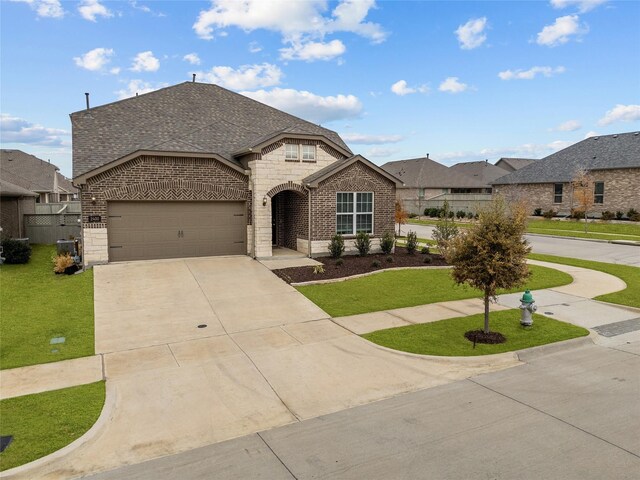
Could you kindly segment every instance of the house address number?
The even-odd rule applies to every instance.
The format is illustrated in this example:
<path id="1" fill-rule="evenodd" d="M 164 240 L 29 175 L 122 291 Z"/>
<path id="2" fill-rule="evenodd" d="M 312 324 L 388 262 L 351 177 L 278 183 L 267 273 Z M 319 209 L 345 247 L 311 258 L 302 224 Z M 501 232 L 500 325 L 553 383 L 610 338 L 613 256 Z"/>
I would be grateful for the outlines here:
<path id="1" fill-rule="evenodd" d="M 88 222 L 91 223 L 101 223 L 101 216 L 99 215 L 91 215 L 89 216 L 88 217 Z"/>

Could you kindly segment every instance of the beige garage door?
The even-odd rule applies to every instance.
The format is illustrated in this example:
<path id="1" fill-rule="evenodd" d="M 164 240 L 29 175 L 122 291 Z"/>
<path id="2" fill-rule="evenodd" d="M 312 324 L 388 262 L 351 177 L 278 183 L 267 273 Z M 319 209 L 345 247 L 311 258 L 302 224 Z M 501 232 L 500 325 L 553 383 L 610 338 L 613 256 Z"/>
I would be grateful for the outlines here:
<path id="1" fill-rule="evenodd" d="M 108 202 L 108 225 L 109 261 L 121 261 L 223 255 L 246 254 L 246 207 L 244 202 Z"/>

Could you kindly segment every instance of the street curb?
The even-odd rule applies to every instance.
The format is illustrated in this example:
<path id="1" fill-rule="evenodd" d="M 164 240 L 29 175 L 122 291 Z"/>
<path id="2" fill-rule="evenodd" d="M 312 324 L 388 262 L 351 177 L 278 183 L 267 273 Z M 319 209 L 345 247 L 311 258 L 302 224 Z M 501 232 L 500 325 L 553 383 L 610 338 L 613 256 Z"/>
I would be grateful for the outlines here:
<path id="1" fill-rule="evenodd" d="M 598 243 L 616 244 L 634 246 L 640 246 L 640 242 L 627 241 L 623 240 L 612 240 L 598 239 L 594 239 L 575 237 L 571 237 L 556 235 L 550 235 L 531 233 L 525 233 L 525 236 L 531 236 L 540 237 L 553 238 L 584 241 Z"/>
<path id="2" fill-rule="evenodd" d="M 94 438 L 106 425 L 111 418 L 115 410 L 116 400 L 116 392 L 109 382 L 105 382 L 105 401 L 100 415 L 92 427 L 81 436 L 66 446 L 50 454 L 22 465 L 0 472 L 0 478 L 5 479 L 9 479 L 14 476 L 26 474 L 33 469 L 41 467 L 70 453 Z"/>
<path id="3" fill-rule="evenodd" d="M 519 360 L 525 363 L 529 361 L 534 360 L 549 355 L 588 345 L 595 345 L 593 338 L 596 334 L 594 332 L 590 331 L 589 335 L 585 336 L 539 346 L 521 350 L 515 352 Z"/>

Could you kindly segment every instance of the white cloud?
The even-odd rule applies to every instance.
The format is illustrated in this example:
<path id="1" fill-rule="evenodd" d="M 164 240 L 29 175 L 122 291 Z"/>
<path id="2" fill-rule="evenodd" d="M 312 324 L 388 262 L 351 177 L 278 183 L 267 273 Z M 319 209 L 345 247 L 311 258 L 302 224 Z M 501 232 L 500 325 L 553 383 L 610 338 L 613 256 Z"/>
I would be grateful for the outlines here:
<path id="1" fill-rule="evenodd" d="M 606 112 L 605 116 L 598 121 L 598 125 L 603 126 L 618 122 L 632 122 L 640 120 L 640 105 L 626 105 L 618 104 L 612 109 Z"/>
<path id="2" fill-rule="evenodd" d="M 546 77 L 550 77 L 556 74 L 563 73 L 566 71 L 564 66 L 553 67 L 545 66 L 535 66 L 527 70 L 508 70 L 499 72 L 498 76 L 503 80 L 523 79 L 528 80 L 534 79 L 539 74 L 540 74 Z"/>
<path id="3" fill-rule="evenodd" d="M 582 125 L 576 120 L 570 120 L 565 122 L 564 122 L 559 125 L 554 129 L 557 131 L 562 131 L 569 132 L 578 130 L 582 128 Z"/>
<path id="4" fill-rule="evenodd" d="M 70 132 L 60 129 L 48 128 L 28 121 L 22 118 L 13 116 L 9 114 L 3 113 L 0 116 L 0 134 L 3 143 L 11 144 L 10 143 L 34 145 L 49 146 L 61 146 L 70 144 L 68 140 L 62 137 L 69 137 Z"/>
<path id="5" fill-rule="evenodd" d="M 113 49 L 101 48 L 96 48 L 78 57 L 73 58 L 77 66 L 90 71 L 102 71 L 106 65 L 110 62 L 115 53 Z"/>
<path id="6" fill-rule="evenodd" d="M 550 3 L 553 8 L 558 9 L 563 9 L 569 7 L 577 7 L 580 13 L 584 13 L 594 9 L 600 5 L 606 3 L 607 0 L 551 0 Z"/>
<path id="7" fill-rule="evenodd" d="M 365 157 L 370 158 L 388 158 L 400 152 L 400 149 L 390 148 L 378 147 L 374 147 L 365 152 Z"/>
<path id="8" fill-rule="evenodd" d="M 584 139 L 585 139 L 600 135 L 595 131 L 590 131 L 585 134 Z"/>
<path id="9" fill-rule="evenodd" d="M 401 135 L 376 135 L 353 133 L 348 133 L 341 135 L 344 140 L 349 143 L 356 144 L 366 144 L 364 145 L 383 144 L 396 143 L 402 141 L 405 137 Z"/>
<path id="10" fill-rule="evenodd" d="M 391 86 L 391 91 L 397 95 L 402 96 L 410 94 L 419 93 L 428 93 L 430 88 L 426 85 L 422 85 L 414 87 L 409 87 L 405 80 L 399 80 Z"/>
<path id="11" fill-rule="evenodd" d="M 154 11 L 149 7 L 147 5 L 143 5 L 139 4 L 136 0 L 130 0 L 129 3 L 130 4 L 132 8 L 157 17 L 166 17 L 166 14 L 159 12 Z M 157 5 L 160 2 L 156 2 Z"/>
<path id="12" fill-rule="evenodd" d="M 200 65 L 201 61 L 199 57 L 196 53 L 188 53 L 190 54 L 186 54 L 183 58 L 183 60 L 188 62 L 192 65 Z"/>
<path id="13" fill-rule="evenodd" d="M 262 46 L 258 43 L 254 41 L 250 42 L 250 43 L 248 48 L 250 53 L 257 53 L 263 50 Z"/>
<path id="14" fill-rule="evenodd" d="M 459 26 L 455 33 L 462 49 L 473 49 L 482 45 L 486 40 L 485 28 L 487 27 L 487 17 L 481 17 L 483 18 L 472 19 L 463 25 Z"/>
<path id="15" fill-rule="evenodd" d="M 544 144 L 529 143 L 515 146 L 493 148 L 485 148 L 475 151 L 462 151 L 446 152 L 439 154 L 435 154 L 432 156 L 443 162 L 450 163 L 464 161 L 475 161 L 489 159 L 498 159 L 502 157 L 533 158 L 542 158 L 547 156 L 571 145 L 576 142 L 558 140 Z"/>
<path id="16" fill-rule="evenodd" d="M 97 0 L 83 0 L 78 7 L 78 10 L 80 14 L 84 19 L 89 21 L 96 22 L 96 17 L 100 16 L 107 18 L 112 17 L 113 15 L 110 10 L 109 10 Z"/>
<path id="17" fill-rule="evenodd" d="M 141 95 L 147 93 L 166 87 L 169 84 L 165 83 L 155 83 L 155 84 L 138 79 L 134 79 L 129 81 L 124 89 L 119 90 L 115 92 L 119 99 L 123 99 L 133 97 L 137 94 Z"/>
<path id="18" fill-rule="evenodd" d="M 359 99 L 353 95 L 320 96 L 307 91 L 301 91 L 290 89 L 275 88 L 269 91 L 262 90 L 254 91 L 244 91 L 240 93 L 263 103 L 318 124 L 342 119 L 358 117 L 362 110 L 362 105 Z"/>
<path id="19" fill-rule="evenodd" d="M 133 71 L 140 72 L 144 71 L 149 72 L 153 72 L 157 71 L 160 67 L 160 63 L 159 59 L 154 56 L 152 51 L 139 52 L 134 59 L 131 69 Z"/>
<path id="20" fill-rule="evenodd" d="M 554 24 L 546 26 L 538 33 L 536 42 L 541 45 L 552 47 L 566 43 L 569 41 L 571 36 L 579 36 L 588 32 L 588 28 L 584 25 L 580 25 L 578 15 L 568 15 L 562 17 L 556 18 Z"/>
<path id="21" fill-rule="evenodd" d="M 197 76 L 205 81 L 212 83 L 234 90 L 248 90 L 274 86 L 280 84 L 283 74 L 279 67 L 275 65 L 267 63 L 261 64 L 239 66 L 238 70 L 228 66 L 216 66 L 207 72 L 197 72 Z"/>
<path id="22" fill-rule="evenodd" d="M 31 9 L 35 11 L 37 16 L 45 18 L 63 18 L 65 13 L 59 0 L 10 0 L 16 2 L 25 3 L 29 5 Z"/>
<path id="23" fill-rule="evenodd" d="M 121 69 L 120 67 L 114 67 L 110 69 L 109 72 L 110 73 L 114 75 L 118 75 L 120 73 Z"/>
<path id="24" fill-rule="evenodd" d="M 330 60 L 343 54 L 346 50 L 345 45 L 339 40 L 333 40 L 327 43 L 321 42 L 308 42 L 304 43 L 298 42 L 292 42 L 290 47 L 280 49 L 281 59 L 286 60 L 303 60 L 309 62 L 316 60 Z"/>
<path id="25" fill-rule="evenodd" d="M 458 77 L 448 77 L 441 83 L 438 89 L 442 92 L 445 92 L 454 94 L 463 92 L 469 89 L 468 85 L 459 81 Z"/>
<path id="26" fill-rule="evenodd" d="M 364 21 L 366 17 L 375 4 L 375 0 L 342 0 L 330 14 L 326 16 L 327 4 L 325 0 L 290 1 L 238 0 L 212 0 L 209 10 L 202 10 L 193 26 L 194 30 L 199 37 L 205 39 L 212 39 L 214 34 L 219 35 L 225 28 L 236 27 L 249 32 L 258 29 L 264 29 L 279 32 L 285 40 L 299 39 L 304 35 L 320 38 L 329 33 L 342 32 L 352 32 L 369 39 L 375 43 L 383 42 L 388 35 L 379 24 Z"/>

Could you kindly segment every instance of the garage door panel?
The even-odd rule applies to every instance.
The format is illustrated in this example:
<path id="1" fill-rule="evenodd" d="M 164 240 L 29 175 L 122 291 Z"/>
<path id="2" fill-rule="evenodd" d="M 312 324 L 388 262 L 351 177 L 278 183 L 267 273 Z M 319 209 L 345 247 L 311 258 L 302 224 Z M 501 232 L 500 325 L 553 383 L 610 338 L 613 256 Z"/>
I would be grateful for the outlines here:
<path id="1" fill-rule="evenodd" d="M 246 222 L 244 202 L 110 202 L 108 219 L 109 261 L 138 260 L 236 254 L 246 254 Z"/>

